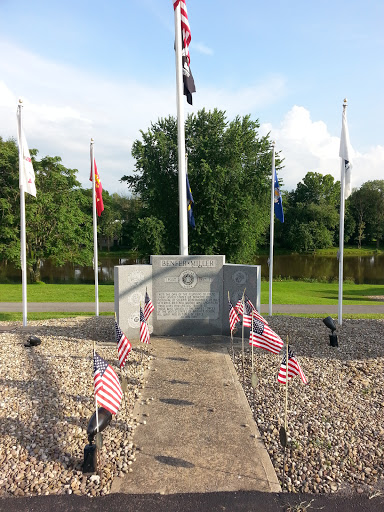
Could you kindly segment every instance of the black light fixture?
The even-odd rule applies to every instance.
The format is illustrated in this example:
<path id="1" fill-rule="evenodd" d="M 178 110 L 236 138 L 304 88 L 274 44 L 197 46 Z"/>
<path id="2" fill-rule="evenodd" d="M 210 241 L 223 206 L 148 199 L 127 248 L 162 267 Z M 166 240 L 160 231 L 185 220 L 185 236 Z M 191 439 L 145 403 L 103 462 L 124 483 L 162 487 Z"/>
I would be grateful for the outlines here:
<path id="1" fill-rule="evenodd" d="M 323 320 L 324 324 L 333 332 L 329 335 L 330 341 L 330 346 L 336 347 L 338 346 L 338 342 L 337 335 L 333 333 L 336 329 L 336 326 L 334 320 L 329 316 L 324 319 Z"/>
<path id="2" fill-rule="evenodd" d="M 112 419 L 112 413 L 103 407 L 99 407 L 97 417 L 98 421 L 96 421 L 96 411 L 94 412 L 89 421 L 87 429 L 88 440 L 89 444 L 86 445 L 84 449 L 84 454 L 83 473 L 95 473 L 97 470 L 97 449 L 101 447 L 98 444 L 97 434 L 101 437 L 101 433 L 110 423 Z M 96 436 L 96 444 L 93 443 Z M 101 439 L 98 443 L 102 443 Z"/>

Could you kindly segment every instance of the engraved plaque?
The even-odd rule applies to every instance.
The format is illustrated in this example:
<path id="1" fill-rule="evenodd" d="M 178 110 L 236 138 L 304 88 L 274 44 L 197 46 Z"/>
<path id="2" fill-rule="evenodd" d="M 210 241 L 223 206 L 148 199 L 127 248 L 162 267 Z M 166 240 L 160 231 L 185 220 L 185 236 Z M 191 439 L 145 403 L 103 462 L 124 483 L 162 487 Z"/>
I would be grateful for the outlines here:
<path id="1" fill-rule="evenodd" d="M 212 319 L 214 320 L 219 318 L 220 298 L 218 292 L 157 292 L 157 320 L 198 319 Z"/>

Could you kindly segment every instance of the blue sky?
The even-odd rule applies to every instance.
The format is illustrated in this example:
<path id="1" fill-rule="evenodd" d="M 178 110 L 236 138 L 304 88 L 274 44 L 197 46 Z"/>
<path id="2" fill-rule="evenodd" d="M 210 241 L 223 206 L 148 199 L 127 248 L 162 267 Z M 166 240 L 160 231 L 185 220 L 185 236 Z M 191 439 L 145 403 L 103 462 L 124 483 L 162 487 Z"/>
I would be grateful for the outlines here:
<path id="1" fill-rule="evenodd" d="M 329 173 L 339 180 L 340 164 L 338 155 L 343 98 L 348 97 L 348 121 L 351 143 L 354 153 L 351 184 L 355 187 L 370 179 L 384 179 L 384 62 L 384 4 L 381 0 L 351 1 L 340 0 L 267 2 L 216 0 L 187 0 L 192 39 L 190 47 L 191 65 L 197 89 L 192 108 L 185 103 L 185 113 L 217 107 L 226 111 L 230 120 L 236 115 L 250 114 L 261 123 L 260 134 L 270 133 L 286 162 L 279 176 L 287 190 L 293 189 L 308 171 Z M 29 146 L 38 148 L 41 155 L 61 156 L 64 166 L 79 169 L 78 178 L 85 187 L 89 184 L 89 140 L 95 138 L 95 154 L 103 186 L 110 192 L 127 193 L 127 187 L 118 181 L 125 174 L 131 173 L 134 167 L 131 151 L 132 142 L 161 116 L 176 115 L 173 6 L 171 0 L 123 0 L 112 2 L 69 0 L 64 2 L 0 0 L 0 135 L 5 138 L 16 135 L 16 109 L 19 96 L 24 99 L 24 127 Z"/>

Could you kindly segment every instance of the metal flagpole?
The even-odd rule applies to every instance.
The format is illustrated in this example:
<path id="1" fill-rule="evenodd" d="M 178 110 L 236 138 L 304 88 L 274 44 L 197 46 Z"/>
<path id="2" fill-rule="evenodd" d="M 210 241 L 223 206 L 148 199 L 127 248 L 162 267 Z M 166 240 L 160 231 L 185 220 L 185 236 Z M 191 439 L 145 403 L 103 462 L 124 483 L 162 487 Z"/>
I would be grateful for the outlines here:
<path id="1" fill-rule="evenodd" d="M 23 322 L 23 327 L 27 326 L 27 279 L 26 256 L 26 231 L 25 208 L 25 194 L 23 181 L 22 179 L 20 186 L 20 236 L 21 252 L 20 256 L 21 260 L 22 280 L 22 300 Z M 23 169 L 24 162 L 24 156 L 22 122 L 22 109 L 23 107 L 21 98 L 19 101 L 18 109 L 19 137 L 19 177 L 23 176 L 24 168 Z"/>
<path id="2" fill-rule="evenodd" d="M 271 201 L 270 224 L 270 245 L 269 268 L 269 316 L 272 316 L 272 291 L 273 269 L 273 255 L 274 233 L 274 192 L 275 170 L 275 143 L 273 140 L 272 145 L 272 169 L 271 192 Z"/>
<path id="3" fill-rule="evenodd" d="M 180 255 L 188 255 L 188 230 L 187 207 L 186 173 L 185 162 L 185 137 L 183 91 L 182 47 L 181 20 L 180 6 L 180 2 L 174 11 L 175 31 L 176 63 L 177 114 L 178 136 L 178 178 L 179 200 L 179 225 L 180 247 Z"/>
<path id="4" fill-rule="evenodd" d="M 338 321 L 339 325 L 342 325 L 342 311 L 343 289 L 343 262 L 344 240 L 344 226 L 345 204 L 345 162 L 343 156 L 341 159 L 341 178 L 340 213 L 339 241 L 339 278 L 338 301 Z M 343 106 L 343 117 L 346 110 L 347 104 L 347 99 L 344 99 Z"/>
<path id="5" fill-rule="evenodd" d="M 95 182 L 94 149 L 94 140 L 95 139 L 91 138 L 90 147 L 91 166 L 92 180 L 93 202 L 93 227 L 94 249 L 94 269 L 95 291 L 95 316 L 99 316 L 99 307 L 98 284 L 98 258 L 97 235 L 97 225 L 96 202 Z"/>

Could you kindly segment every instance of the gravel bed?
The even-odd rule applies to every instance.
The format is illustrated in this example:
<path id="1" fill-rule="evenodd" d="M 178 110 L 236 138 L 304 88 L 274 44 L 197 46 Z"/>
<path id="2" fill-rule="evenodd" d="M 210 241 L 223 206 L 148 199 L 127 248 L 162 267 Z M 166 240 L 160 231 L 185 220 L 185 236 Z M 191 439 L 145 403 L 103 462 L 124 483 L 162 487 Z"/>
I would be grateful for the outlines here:
<path id="1" fill-rule="evenodd" d="M 42 341 L 41 345 L 31 348 L 23 347 L 29 335 L 20 329 L 20 322 L 0 322 L 0 327 L 15 327 L 14 331 L 0 333 L 1 394 L 0 399 L 0 497 L 57 494 L 73 494 L 95 496 L 108 494 L 114 476 L 120 476 L 132 470 L 136 448 L 133 442 L 133 434 L 136 427 L 136 420 L 133 416 L 133 408 L 145 383 L 145 370 L 149 368 L 150 355 L 142 352 L 141 348 L 132 350 L 125 370 L 128 380 L 126 400 L 103 433 L 103 447 L 101 451 L 102 472 L 95 475 L 83 475 L 82 470 L 84 447 L 88 442 L 86 431 L 90 419 L 95 410 L 93 387 L 93 363 L 92 359 L 93 343 L 97 341 L 96 350 L 119 373 L 116 344 L 104 345 L 98 342 L 114 342 L 114 320 L 107 317 L 80 317 L 71 319 L 32 321 L 27 324 Z"/>
<path id="2" fill-rule="evenodd" d="M 339 347 L 331 347 L 329 343 L 329 331 L 320 319 L 301 318 L 277 316 L 271 319 L 270 326 L 285 342 L 288 334 L 290 343 L 309 382 L 305 387 L 298 375 L 289 381 L 288 392 L 288 443 L 285 460 L 285 490 L 296 492 L 351 494 L 355 493 L 373 495 L 384 492 L 384 322 L 380 320 L 344 320 L 342 326 L 337 328 Z M 257 377 L 257 385 L 254 391 L 251 385 L 251 348 L 245 338 L 245 368 L 243 381 L 241 341 L 235 344 L 235 366 L 261 434 L 281 484 L 283 476 L 283 451 L 279 439 L 279 429 L 284 423 L 285 397 L 285 386 L 277 382 L 277 375 L 281 362 L 283 351 L 278 356 L 254 347 L 254 372 Z"/>

